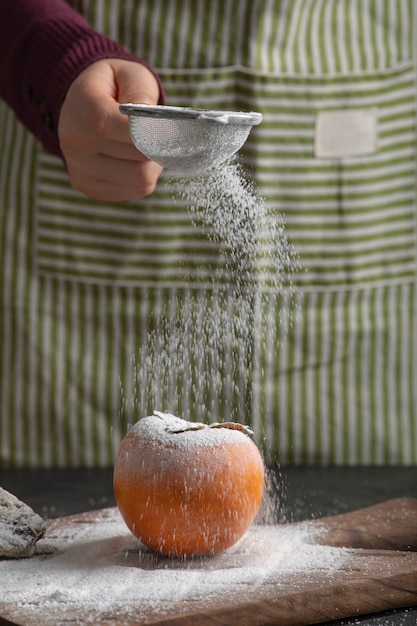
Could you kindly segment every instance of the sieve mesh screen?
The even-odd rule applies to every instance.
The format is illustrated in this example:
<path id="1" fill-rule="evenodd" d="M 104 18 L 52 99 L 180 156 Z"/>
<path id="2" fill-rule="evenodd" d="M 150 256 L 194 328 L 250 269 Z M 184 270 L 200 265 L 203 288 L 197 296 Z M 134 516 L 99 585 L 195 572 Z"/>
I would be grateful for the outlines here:
<path id="1" fill-rule="evenodd" d="M 140 152 L 150 159 L 158 163 L 172 174 L 184 176 L 202 175 L 226 161 L 238 151 L 245 142 L 253 125 L 259 123 L 261 119 L 260 114 L 227 113 L 184 109 L 176 107 L 149 107 L 149 112 L 145 105 L 121 105 L 120 110 L 129 115 L 130 131 L 133 143 Z"/>

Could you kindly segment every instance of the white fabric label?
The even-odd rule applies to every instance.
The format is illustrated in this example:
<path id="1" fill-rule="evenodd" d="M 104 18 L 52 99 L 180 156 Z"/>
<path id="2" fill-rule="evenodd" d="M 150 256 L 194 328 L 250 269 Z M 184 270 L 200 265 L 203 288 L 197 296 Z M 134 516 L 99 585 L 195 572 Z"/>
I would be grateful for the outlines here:
<path id="1" fill-rule="evenodd" d="M 351 157 L 376 153 L 378 146 L 377 110 L 373 108 L 365 109 L 324 111 L 317 113 L 315 133 L 315 156 L 319 158 L 336 158 Z"/>

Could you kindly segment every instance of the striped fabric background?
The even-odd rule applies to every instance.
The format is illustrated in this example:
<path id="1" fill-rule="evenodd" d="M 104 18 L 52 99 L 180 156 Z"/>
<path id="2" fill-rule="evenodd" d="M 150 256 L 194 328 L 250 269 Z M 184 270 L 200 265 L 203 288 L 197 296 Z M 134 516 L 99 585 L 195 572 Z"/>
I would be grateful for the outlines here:
<path id="1" fill-rule="evenodd" d="M 274 350 L 266 350 L 254 340 L 251 402 L 241 420 L 251 423 L 268 459 L 288 463 L 413 463 L 417 462 L 416 331 L 416 55 L 413 44 L 416 9 L 414 0 L 256 0 L 193 1 L 99 0 L 94 3 L 80 0 L 72 2 L 95 26 L 153 64 L 161 74 L 170 104 L 262 111 L 265 121 L 253 131 L 241 154 L 252 163 L 254 177 L 272 219 L 284 214 L 287 232 L 298 253 L 302 270 L 292 276 L 298 313 L 292 326 L 284 322 L 290 313 L 289 290 L 260 293 L 263 324 Z M 42 152 L 2 106 L 0 140 L 7 167 L 0 170 L 1 339 L 0 344 L 0 461 L 4 466 L 37 465 L 111 465 L 120 440 L 139 406 L 128 399 L 137 397 L 135 363 L 161 315 L 176 319 L 185 299 L 210 307 L 213 264 L 219 263 L 219 250 L 204 234 L 201 225 L 192 223 L 185 201 L 173 196 L 168 179 L 163 177 L 154 196 L 138 203 L 100 205 L 71 190 L 60 162 Z M 314 157 L 316 116 L 320 111 L 376 108 L 378 117 L 378 150 L 374 155 L 331 160 Z M 231 405 L 212 394 L 210 419 L 229 418 L 215 411 Z"/>

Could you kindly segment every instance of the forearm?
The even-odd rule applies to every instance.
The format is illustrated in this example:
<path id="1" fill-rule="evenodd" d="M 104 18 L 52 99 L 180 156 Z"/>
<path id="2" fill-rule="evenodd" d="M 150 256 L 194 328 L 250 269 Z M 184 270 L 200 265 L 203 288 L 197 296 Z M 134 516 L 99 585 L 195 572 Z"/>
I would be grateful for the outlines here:
<path id="1" fill-rule="evenodd" d="M 61 106 L 69 87 L 78 74 L 93 62 L 105 58 L 117 58 L 143 62 L 124 50 L 116 43 L 91 28 L 84 18 L 68 6 L 64 0 L 0 0 L 0 56 L 2 60 L 0 72 L 0 95 L 15 112 L 24 125 L 39 139 L 48 152 L 62 157 L 57 132 L 59 114 Z M 162 88 L 160 84 L 160 101 L 163 102 Z"/>

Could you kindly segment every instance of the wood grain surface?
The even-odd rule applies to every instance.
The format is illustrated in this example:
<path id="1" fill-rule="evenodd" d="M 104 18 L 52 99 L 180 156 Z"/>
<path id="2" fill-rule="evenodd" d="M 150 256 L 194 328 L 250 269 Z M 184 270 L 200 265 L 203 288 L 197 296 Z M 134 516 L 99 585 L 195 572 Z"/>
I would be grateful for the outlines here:
<path id="1" fill-rule="evenodd" d="M 161 616 L 134 615 L 131 610 L 124 615 L 103 614 L 99 622 L 95 622 L 93 616 L 85 614 L 85 623 L 131 626 L 142 624 L 157 624 L 161 626 L 274 626 L 302 626 L 395 608 L 417 605 L 417 499 L 404 498 L 389 501 L 364 509 L 308 522 L 308 526 L 321 532 L 310 534 L 316 544 L 349 549 L 349 559 L 333 571 L 311 571 L 301 575 L 287 575 L 277 581 L 266 578 L 257 588 L 256 598 L 227 598 L 227 594 L 216 604 L 196 609 L 191 600 L 183 606 L 182 610 Z M 27 612 L 25 608 L 2 602 L 0 596 L 0 616 L 22 626 L 32 626 L 53 623 L 48 615 L 48 606 L 38 606 L 37 611 Z M 100 512 L 91 512 L 48 521 L 47 534 L 70 534 L 70 527 L 100 523 Z M 80 613 L 74 612 L 73 616 L 66 614 L 62 624 L 80 624 Z"/>
<path id="2" fill-rule="evenodd" d="M 341 547 L 383 550 L 417 551 L 417 499 L 409 498 L 401 498 L 392 500 L 363 509 L 318 520 L 317 524 L 325 526 L 326 530 L 316 539 L 316 543 Z M 311 522 L 312 526 L 316 522 Z"/>

